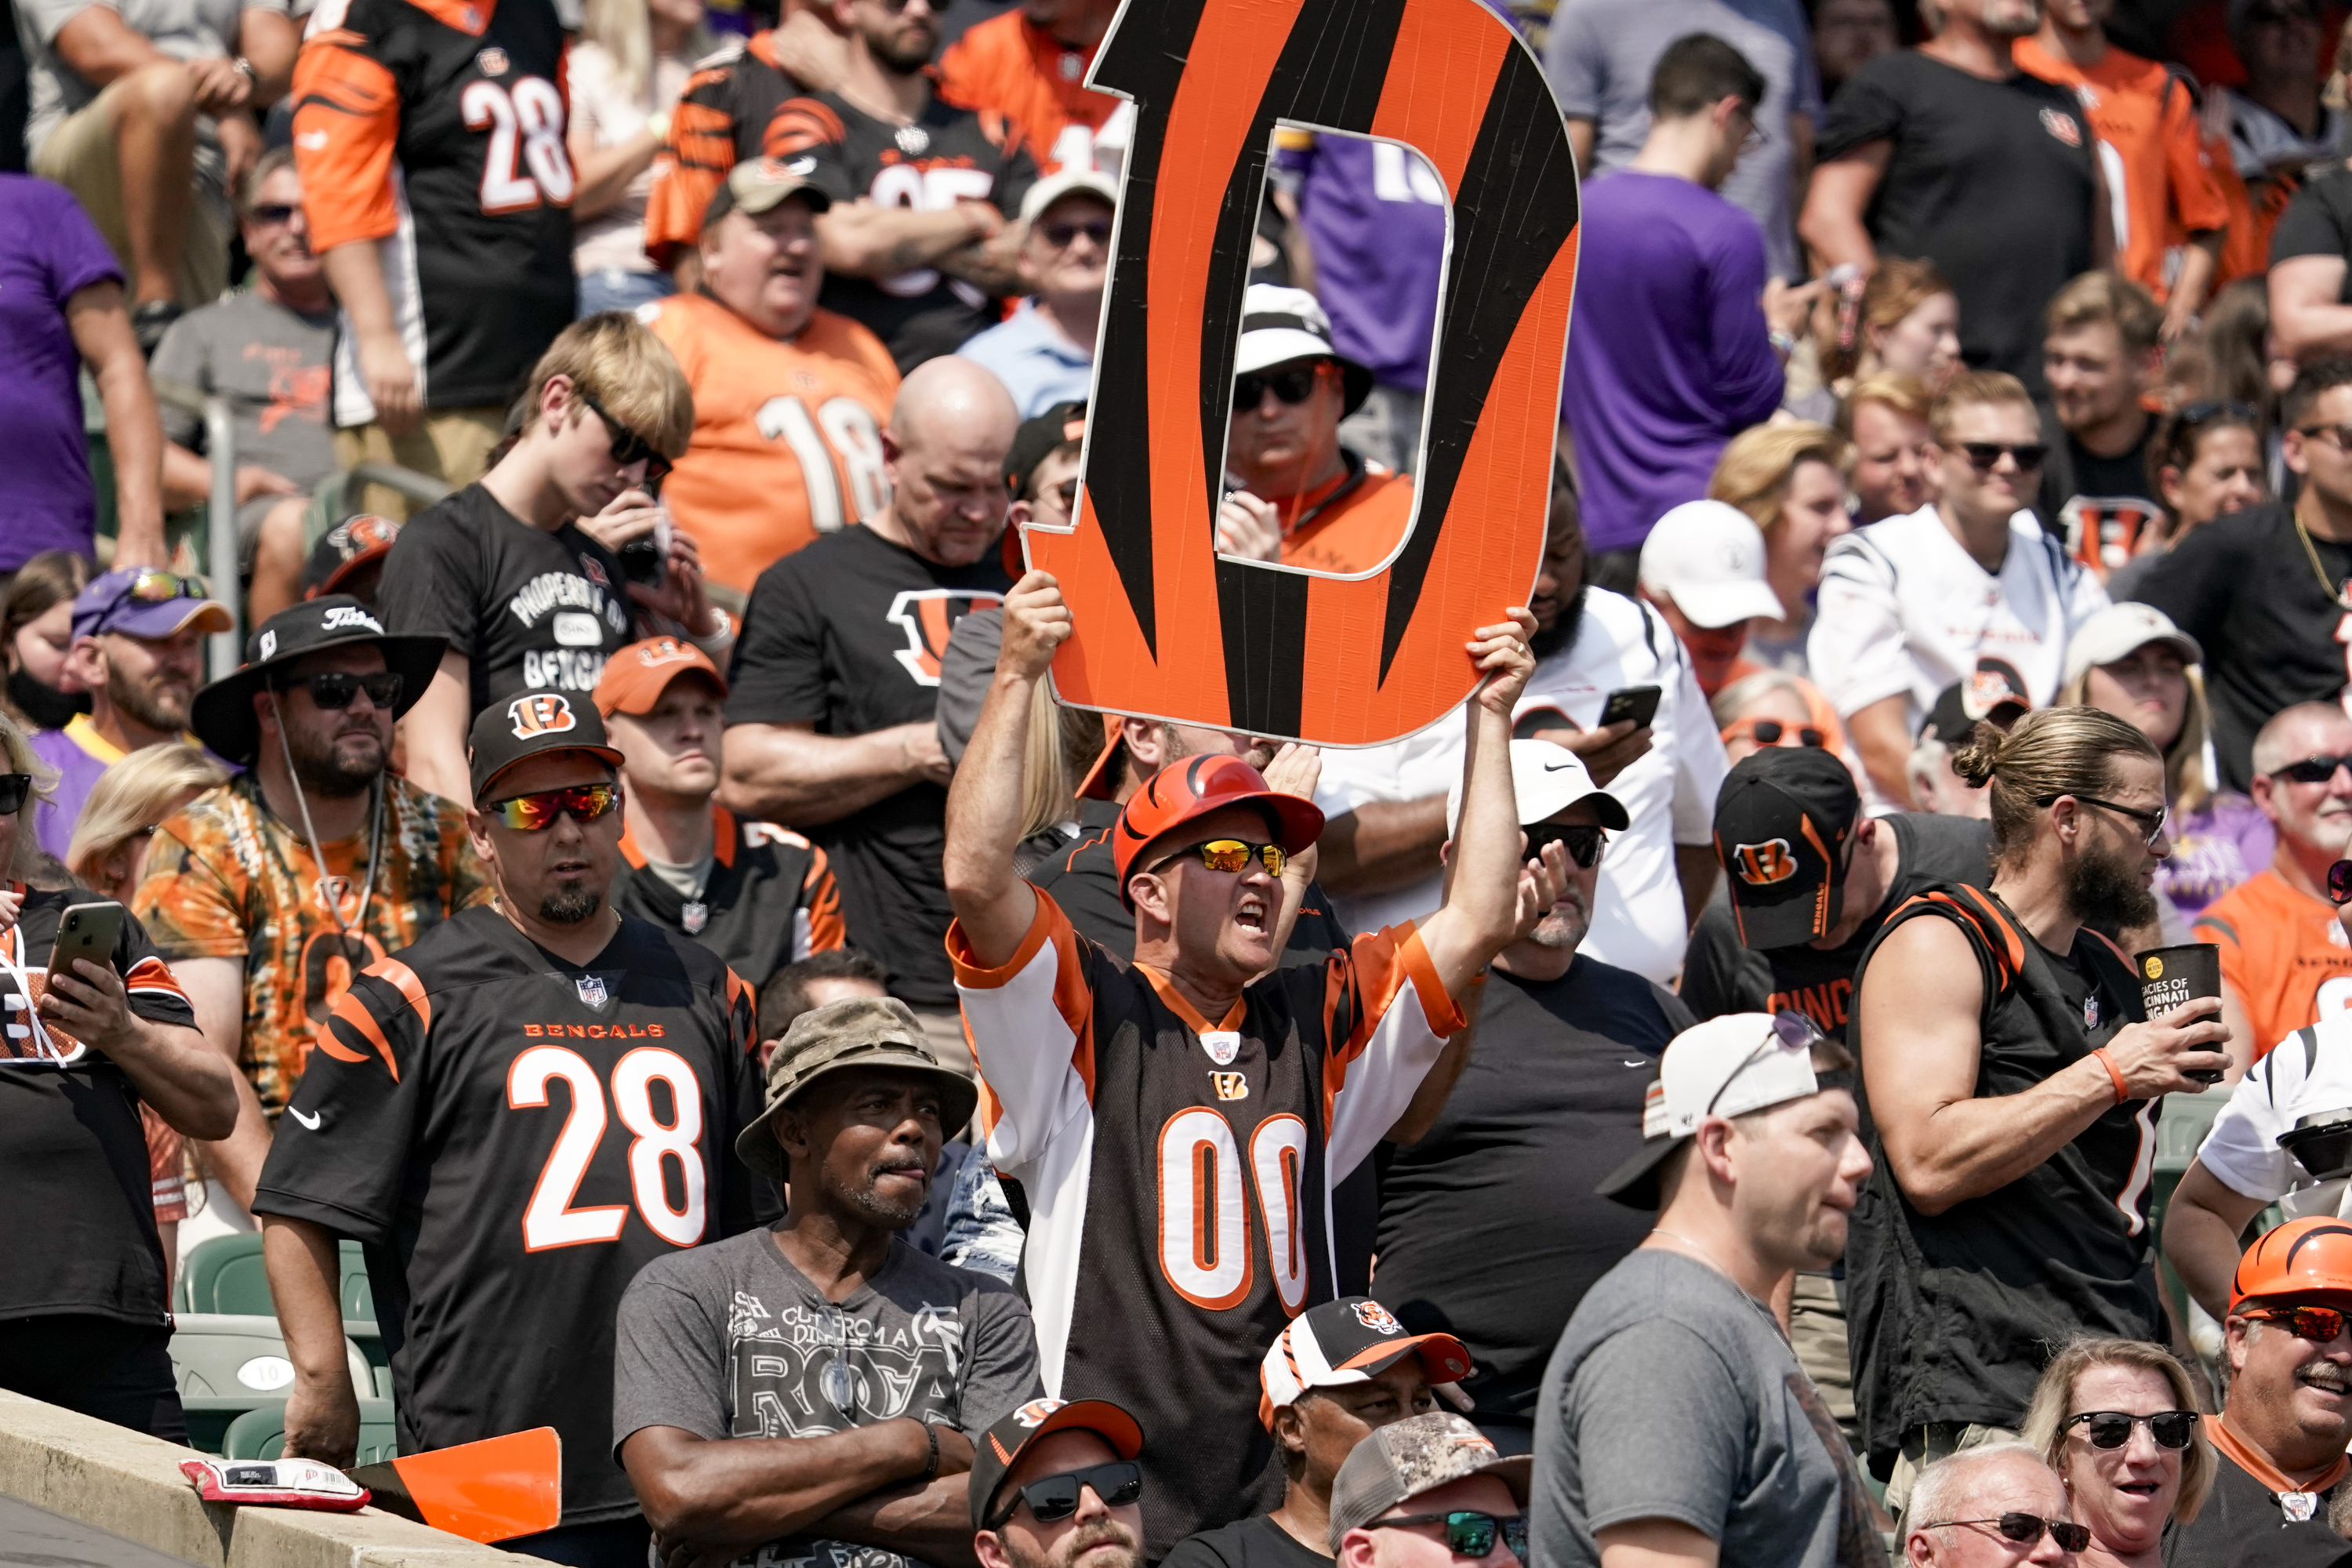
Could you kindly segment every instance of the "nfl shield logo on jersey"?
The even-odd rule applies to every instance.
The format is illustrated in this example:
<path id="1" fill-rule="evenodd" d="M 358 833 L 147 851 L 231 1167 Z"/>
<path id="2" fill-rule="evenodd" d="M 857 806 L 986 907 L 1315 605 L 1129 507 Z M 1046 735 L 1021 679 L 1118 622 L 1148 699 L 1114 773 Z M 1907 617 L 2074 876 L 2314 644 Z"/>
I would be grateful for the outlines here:
<path id="1" fill-rule="evenodd" d="M 607 1003 L 607 991 L 603 977 L 595 974 L 586 974 L 576 978 L 576 990 L 582 1002 L 592 1008 L 602 1009 Z"/>

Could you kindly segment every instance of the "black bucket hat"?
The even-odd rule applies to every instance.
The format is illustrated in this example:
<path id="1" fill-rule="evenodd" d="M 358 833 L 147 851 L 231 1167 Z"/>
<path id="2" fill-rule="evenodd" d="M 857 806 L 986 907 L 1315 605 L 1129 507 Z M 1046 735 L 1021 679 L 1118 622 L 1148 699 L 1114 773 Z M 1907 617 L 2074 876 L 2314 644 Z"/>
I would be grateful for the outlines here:
<path id="1" fill-rule="evenodd" d="M 375 612 L 348 595 L 327 595 L 295 605 L 267 620 L 247 640 L 246 664 L 199 690 L 192 702 L 190 725 L 199 740 L 220 758 L 250 766 L 259 752 L 260 729 L 250 700 L 267 682 L 271 672 L 320 649 L 369 644 L 381 647 L 387 669 L 402 677 L 402 690 L 392 710 L 396 720 L 420 700 L 439 666 L 446 640 L 436 636 L 394 636 L 387 633 Z"/>

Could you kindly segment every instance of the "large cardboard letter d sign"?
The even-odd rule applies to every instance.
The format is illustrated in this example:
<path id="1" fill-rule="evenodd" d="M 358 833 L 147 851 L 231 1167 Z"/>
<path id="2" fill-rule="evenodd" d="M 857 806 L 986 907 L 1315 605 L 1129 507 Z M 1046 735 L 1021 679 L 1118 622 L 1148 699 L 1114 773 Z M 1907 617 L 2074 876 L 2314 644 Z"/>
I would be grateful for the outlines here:
<path id="1" fill-rule="evenodd" d="M 1541 555 L 1574 264 L 1576 184 L 1565 128 L 1539 68 L 1513 31 L 1478 0 L 1127 0 L 1094 68 L 1093 85 L 1133 99 L 1138 120 L 1124 174 L 1114 266 L 1088 431 L 1081 508 L 1070 531 L 1027 531 L 1029 560 L 1060 578 L 1076 625 L 1053 671 L 1058 695 L 1078 705 L 1338 745 L 1377 743 L 1423 729 L 1462 700 L 1475 683 L 1463 640 L 1527 598 Z M 1411 536 L 1381 570 L 1346 580 L 1215 556 L 1213 542 L 1236 337 L 1268 142 L 1276 121 L 1407 142 L 1434 167 L 1452 202 L 1453 224 L 1427 397 L 1429 436 Z"/>

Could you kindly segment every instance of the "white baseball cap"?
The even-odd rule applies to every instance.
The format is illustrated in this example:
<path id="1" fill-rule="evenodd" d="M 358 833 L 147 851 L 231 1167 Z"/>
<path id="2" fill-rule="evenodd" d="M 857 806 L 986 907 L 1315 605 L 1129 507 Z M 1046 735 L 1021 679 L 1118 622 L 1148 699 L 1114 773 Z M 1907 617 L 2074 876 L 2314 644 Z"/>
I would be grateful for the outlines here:
<path id="1" fill-rule="evenodd" d="M 2174 648 L 2186 664 L 2202 664 L 2201 646 L 2159 609 L 2143 603 L 2127 601 L 2113 604 L 2089 616 L 2076 630 L 2066 647 L 2063 683 L 2071 686 L 2092 668 L 2120 660 L 2150 642 L 2162 642 Z"/>
<path id="2" fill-rule="evenodd" d="M 1679 1033 L 1669 1044 L 1660 1062 L 1660 1078 L 1650 1085 L 1644 1099 L 1642 1150 L 1611 1173 L 1595 1191 L 1630 1207 L 1655 1209 L 1661 1204 L 1657 1167 L 1710 1116 L 1732 1118 L 1811 1095 L 1825 1088 L 1853 1087 L 1850 1073 L 1815 1075 L 1810 1049 L 1819 1032 L 1803 1014 L 1787 1014 L 1742 1013 L 1719 1016 Z"/>
<path id="3" fill-rule="evenodd" d="M 1055 203 L 1072 194 L 1089 194 L 1116 207 L 1118 196 L 1118 186 L 1109 177 L 1090 169 L 1072 169 L 1037 181 L 1024 196 L 1019 216 L 1024 222 L 1034 223 Z"/>
<path id="4" fill-rule="evenodd" d="M 1749 517 L 1724 501 L 1703 500 L 1678 504 L 1657 520 L 1641 548 L 1638 580 L 1643 587 L 1668 597 L 1693 624 L 1710 630 L 1751 618 L 1780 619 L 1785 610 L 1766 579 L 1766 546 L 1762 532 Z"/>
<path id="5" fill-rule="evenodd" d="M 1625 807 L 1614 797 L 1597 787 L 1579 756 L 1552 742 L 1517 738 L 1510 742 L 1512 774 L 1521 826 L 1541 823 L 1578 802 L 1590 802 L 1601 826 L 1618 832 L 1627 828 L 1631 820 Z M 1448 834 L 1457 828 L 1462 802 L 1462 781 L 1458 773 L 1449 789 L 1447 806 Z"/>

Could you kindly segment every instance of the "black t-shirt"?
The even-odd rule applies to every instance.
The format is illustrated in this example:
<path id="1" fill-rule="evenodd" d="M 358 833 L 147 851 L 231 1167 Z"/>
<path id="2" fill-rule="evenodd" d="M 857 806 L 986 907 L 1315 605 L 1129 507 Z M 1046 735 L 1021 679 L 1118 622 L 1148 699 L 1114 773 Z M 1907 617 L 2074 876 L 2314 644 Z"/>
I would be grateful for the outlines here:
<path id="1" fill-rule="evenodd" d="M 650 867 L 632 834 L 625 832 L 620 847 L 627 866 L 614 879 L 612 897 L 614 909 L 691 938 L 719 955 L 731 970 L 757 990 L 781 968 L 813 952 L 840 948 L 844 938 L 839 896 L 824 852 L 798 833 L 765 822 L 740 822 L 723 807 L 712 805 L 715 852 L 699 897 L 691 899 Z"/>
<path id="2" fill-rule="evenodd" d="M 646 1262 L 752 1226 L 752 1173 L 733 1155 L 734 1136 L 762 1107 L 751 989 L 708 950 L 645 921 L 627 918 L 593 964 L 576 968 L 537 947 L 492 908 L 466 909 L 358 976 L 328 1019 L 257 1181 L 254 1212 L 295 1216 L 363 1243 L 394 1380 L 401 1453 L 414 1453 L 547 1425 L 563 1437 L 563 1522 L 624 1518 L 638 1510 L 627 1476 L 612 1458 L 614 1326 L 622 1293 Z"/>
<path id="3" fill-rule="evenodd" d="M 409 521 L 387 557 L 378 605 L 387 630 L 395 635 L 436 635 L 470 661 L 471 712 L 477 714 L 495 701 L 527 692 L 551 690 L 591 695 L 608 656 L 630 643 L 633 624 L 619 563 L 571 522 L 549 532 L 521 522 L 477 482 Z"/>
<path id="4" fill-rule="evenodd" d="M 23 1005 L 30 1005 L 5 968 L 0 968 L 0 1173 L 9 1194 L 0 1218 L 0 1318 L 71 1313 L 160 1327 L 169 1321 L 163 1258 L 154 1216 L 149 1160 L 135 1089 L 110 1058 L 48 1024 L 49 1052 L 35 1038 Z M 135 919 L 126 914 L 111 962 L 125 981 L 131 1012 L 150 1022 L 194 1028 L 195 1019 L 186 998 Z M 14 926 L 0 933 L 0 951 L 40 994 L 63 910 L 97 897 L 85 891 L 29 890 L 15 883 L 24 900 Z"/>
<path id="5" fill-rule="evenodd" d="M 2165 1568 L 2231 1568 L 2256 1538 L 2287 1523 L 2277 1496 L 2217 1447 L 2215 1480 L 2193 1522 L 2168 1524 L 2161 1545 Z M 2333 1499 L 2348 1483 L 2339 1482 L 2336 1487 L 2318 1495 L 2311 1517 L 2325 1529 Z M 2311 1561 L 2326 1560 L 2315 1554 Z"/>
<path id="6" fill-rule="evenodd" d="M 1202 1531 L 1178 1542 L 1162 1561 L 1160 1568 L 1332 1568 L 1332 1559 L 1311 1551 L 1267 1515 L 1247 1517 L 1217 1529 Z"/>
<path id="7" fill-rule="evenodd" d="M 1668 1041 L 1696 1021 L 1683 1002 L 1641 975 L 1579 955 L 1557 982 L 1528 982 L 1494 969 L 1486 983 L 1471 1057 L 1434 1127 L 1415 1144 L 1383 1152 L 1376 1288 L 1380 1300 L 1413 1332 L 1450 1331 L 1468 1348 L 1476 1373 L 1462 1385 L 1485 1412 L 1532 1419 L 1545 1365 L 1584 1292 L 1641 1241 L 1655 1216 L 1596 1196 L 1595 1187 L 1640 1145 L 1643 1100 Z"/>
<path id="8" fill-rule="evenodd" d="M 2279 219 L 2273 232 L 2270 259 L 2272 264 L 2309 254 L 2352 260 L 2352 169 L 2337 166 L 2305 180 Z M 2339 302 L 2352 302 L 2352 268 L 2339 289 Z"/>
<path id="9" fill-rule="evenodd" d="M 2073 92 L 2021 72 L 2001 82 L 1987 80 L 1909 49 L 1866 62 L 1837 92 L 1820 139 L 1819 157 L 1832 160 L 1874 141 L 1890 142 L 1889 161 L 1864 218 L 1880 256 L 1931 259 L 1951 283 L 1958 299 L 1963 356 L 1969 366 L 2007 371 L 2041 388 L 2042 309 L 2063 283 L 2092 268 L 2095 179 L 2082 110 Z"/>
<path id="10" fill-rule="evenodd" d="M 2074 558 L 2106 573 L 2118 569 L 2134 558 L 2144 532 L 2161 526 L 2165 515 L 2147 470 L 2147 446 L 2156 427 L 2153 418 L 2144 419 L 2139 436 L 2125 452 L 2110 457 L 2092 452 L 2044 406 L 2042 437 L 2050 448 L 2035 502 L 2035 513 Z"/>
<path id="11" fill-rule="evenodd" d="M 1700 1020 L 1735 1012 L 1774 1012 L 1785 1007 L 1803 1011 L 1825 1030 L 1840 1035 L 1849 1025 L 1853 976 L 1861 958 L 1888 913 L 1917 891 L 1938 882 L 1957 882 L 1985 889 L 1990 886 L 1990 824 L 1977 819 L 1920 814 L 1897 814 L 1878 819 L 1881 830 L 1894 832 L 1898 850 L 1897 871 L 1886 898 L 1845 942 L 1827 951 L 1804 944 L 1767 951 L 1744 947 L 1722 883 L 1692 932 L 1680 988 L 1681 999 Z"/>
<path id="12" fill-rule="evenodd" d="M 955 622 L 970 610 L 996 605 L 1010 584 L 994 548 L 969 567 L 940 566 L 858 524 L 819 539 L 765 570 L 754 584 L 730 670 L 728 723 L 809 724 L 819 734 L 845 737 L 934 719 L 941 655 Z M 839 886 L 850 944 L 877 958 L 890 970 L 892 994 L 920 1008 L 946 1008 L 958 1005 L 943 941 L 953 914 L 942 881 L 945 789 L 918 783 L 809 834 L 825 850 Z"/>
<path id="13" fill-rule="evenodd" d="M 772 154 L 787 157 L 797 173 L 807 161 L 806 177 L 838 203 L 866 198 L 878 206 L 942 211 L 963 200 L 986 200 L 1012 221 L 1038 173 L 1014 129 L 999 115 L 956 108 L 933 96 L 915 121 L 902 126 L 877 119 L 835 93 L 817 93 L 782 103 L 771 121 L 766 143 Z M 857 321 L 884 340 L 902 374 L 929 359 L 951 353 L 995 319 L 987 292 L 927 267 L 876 280 L 828 270 L 820 303 Z"/>
<path id="14" fill-rule="evenodd" d="M 2340 639 L 2352 619 L 2313 567 L 2288 506 L 2275 502 L 2259 505 L 2190 531 L 2171 551 L 2157 558 L 2137 587 L 2136 597 L 2165 612 L 2205 650 L 2204 675 L 2223 787 L 2245 792 L 2251 778 L 2250 749 L 2254 734 L 2271 716 L 2296 701 L 2339 701 L 2347 682 L 2347 645 Z M 2336 595 L 2352 579 L 2352 546 L 2311 537 L 2312 547 Z"/>

